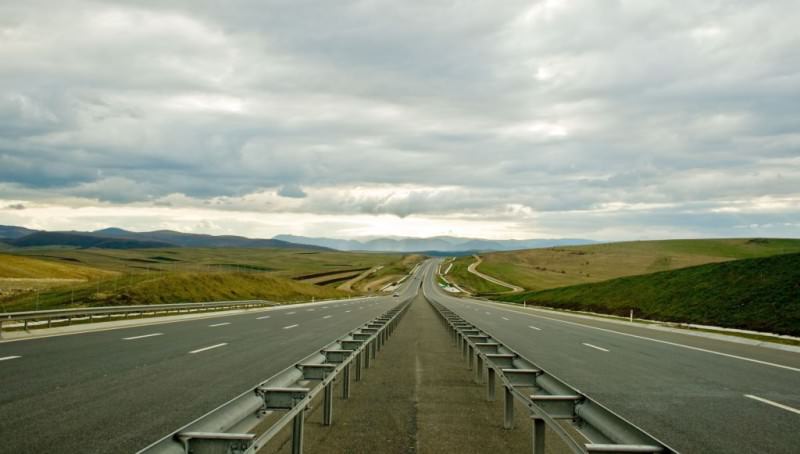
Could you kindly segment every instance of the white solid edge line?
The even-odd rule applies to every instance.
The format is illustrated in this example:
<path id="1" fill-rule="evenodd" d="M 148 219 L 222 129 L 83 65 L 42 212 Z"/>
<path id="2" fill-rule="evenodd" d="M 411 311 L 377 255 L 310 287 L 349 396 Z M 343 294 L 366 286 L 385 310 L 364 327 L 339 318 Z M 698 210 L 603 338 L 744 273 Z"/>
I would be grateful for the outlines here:
<path id="1" fill-rule="evenodd" d="M 589 343 L 582 343 L 582 345 L 595 349 L 606 352 L 609 352 L 609 350 Z"/>
<path id="2" fill-rule="evenodd" d="M 215 327 L 227 325 L 232 324 L 229 322 L 222 322 L 224 323 L 219 323 L 208 325 L 208 327 Z"/>
<path id="3" fill-rule="evenodd" d="M 766 404 L 788 411 L 798 414 L 800 414 L 800 410 L 786 405 L 753 395 L 745 394 L 744 397 L 759 401 Z"/>
<path id="4" fill-rule="evenodd" d="M 266 319 L 270 318 L 270 315 L 267 315 L 265 316 L 258 317 L 255 319 L 259 320 Z"/>
<path id="5" fill-rule="evenodd" d="M 327 315 L 322 318 L 324 319 L 328 319 L 332 317 L 331 315 Z"/>
<path id="6" fill-rule="evenodd" d="M 219 344 L 218 344 L 202 348 L 195 350 L 189 352 L 189 354 L 194 354 L 202 352 L 220 347 L 227 345 L 227 343 L 221 343 Z"/>
<path id="7" fill-rule="evenodd" d="M 647 337 L 613 330 L 559 319 L 501 308 L 494 308 L 496 309 L 526 315 L 531 317 L 540 318 L 577 326 L 625 336 L 664 344 L 693 350 L 741 360 L 783 369 L 795 372 L 800 372 L 800 368 L 774 363 L 737 355 L 725 353 L 698 347 L 662 340 Z M 472 304 L 481 304 L 473 302 Z"/>
<path id="8" fill-rule="evenodd" d="M 281 329 L 283 329 L 287 330 L 299 326 L 298 324 L 294 324 L 292 325 L 286 326 Z"/>
<path id="9" fill-rule="evenodd" d="M 152 337 L 159 336 L 163 335 L 163 333 L 153 333 L 149 334 L 143 335 L 129 337 L 121 338 L 124 340 L 134 340 Z"/>
<path id="10" fill-rule="evenodd" d="M 22 357 L 17 355 L 15 356 L 0 357 L 0 361 L 12 360 L 15 359 L 20 358 Z"/>
<path id="11" fill-rule="evenodd" d="M 534 330 L 541 331 L 541 328 L 540 328 L 533 326 L 528 326 L 529 328 Z"/>

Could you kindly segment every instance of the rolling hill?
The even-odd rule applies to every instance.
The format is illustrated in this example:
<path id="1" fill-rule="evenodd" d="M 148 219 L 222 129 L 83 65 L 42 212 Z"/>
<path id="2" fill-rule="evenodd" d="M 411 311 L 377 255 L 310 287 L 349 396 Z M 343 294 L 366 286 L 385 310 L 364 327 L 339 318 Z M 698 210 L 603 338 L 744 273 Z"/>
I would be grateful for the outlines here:
<path id="1" fill-rule="evenodd" d="M 37 231 L 15 226 L 0 226 L 0 241 L 7 245 L 14 247 L 68 246 L 83 248 L 123 249 L 176 247 L 201 248 L 303 249 L 321 251 L 331 249 L 321 246 L 301 244 L 272 239 L 253 239 L 239 236 L 225 235 L 219 236 L 213 235 L 185 233 L 167 230 L 147 232 L 135 232 L 117 228 L 110 228 L 89 232 L 70 231 L 66 232 L 57 232 Z"/>
<path id="2" fill-rule="evenodd" d="M 185 233 L 167 230 L 163 230 L 147 232 L 134 232 L 116 228 L 108 228 L 91 232 L 94 235 L 112 238 L 118 238 L 133 239 L 143 241 L 156 241 L 182 247 L 205 248 L 254 248 L 291 249 L 330 250 L 330 248 L 316 245 L 289 242 L 275 239 L 253 239 L 241 236 L 225 235 L 218 236 L 214 235 Z"/>
<path id="3" fill-rule="evenodd" d="M 709 263 L 715 263 L 744 258 L 763 257 L 780 254 L 800 252 L 800 240 L 792 239 L 700 239 L 696 240 L 670 240 L 611 243 L 481 254 L 484 260 L 479 268 L 481 272 L 530 290 L 539 290 L 602 281 L 619 277 L 671 270 Z M 455 269 L 462 269 L 475 260 L 471 257 L 464 257 L 456 260 Z"/>
<path id="4" fill-rule="evenodd" d="M 350 240 L 319 237 L 308 237 L 289 235 L 277 235 L 274 239 L 301 244 L 315 245 L 345 251 L 401 252 L 405 253 L 426 252 L 436 255 L 440 253 L 461 253 L 475 251 L 500 251 L 547 247 L 562 245 L 591 244 L 595 241 L 580 239 L 541 239 L 519 240 L 492 240 L 443 236 L 427 238 L 378 238 L 366 240 Z"/>
<path id="5" fill-rule="evenodd" d="M 800 336 L 800 252 L 761 258 L 754 258 L 702 265 L 682 269 L 614 279 L 608 281 L 498 297 L 497 299 L 568 309 L 605 313 L 626 316 L 632 308 L 637 317 L 676 322 L 704 324 Z"/>
<path id="6" fill-rule="evenodd" d="M 166 242 L 125 238 L 112 238 L 101 236 L 80 233 L 66 232 L 37 232 L 12 240 L 5 242 L 15 247 L 65 246 L 69 246 L 85 248 L 124 249 L 145 248 L 160 248 L 174 246 Z"/>

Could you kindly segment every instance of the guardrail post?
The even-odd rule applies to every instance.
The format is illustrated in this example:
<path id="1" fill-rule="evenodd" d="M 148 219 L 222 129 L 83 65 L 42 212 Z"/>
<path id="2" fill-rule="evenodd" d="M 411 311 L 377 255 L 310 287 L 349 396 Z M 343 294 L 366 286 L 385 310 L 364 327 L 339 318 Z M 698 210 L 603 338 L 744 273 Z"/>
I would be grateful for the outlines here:
<path id="1" fill-rule="evenodd" d="M 474 380 L 476 384 L 481 384 L 483 380 L 483 359 L 476 349 L 475 356 L 476 364 Z"/>
<path id="2" fill-rule="evenodd" d="M 342 395 L 342 399 L 348 399 L 350 395 L 350 365 L 349 363 L 344 366 L 343 372 Z"/>
<path id="3" fill-rule="evenodd" d="M 487 401 L 491 402 L 495 401 L 496 397 L 496 373 L 495 369 L 491 367 L 487 367 Z"/>
<path id="4" fill-rule="evenodd" d="M 371 357 L 373 360 L 376 359 L 377 351 L 377 339 L 373 339 L 370 343 L 371 353 Z"/>
<path id="5" fill-rule="evenodd" d="M 514 425 L 514 400 L 512 392 L 511 387 L 505 385 L 504 399 L 505 397 L 504 405 L 505 409 L 504 414 L 504 429 L 508 430 L 513 429 Z"/>
<path id="6" fill-rule="evenodd" d="M 292 436 L 292 443 L 291 450 L 292 454 L 302 454 L 303 450 L 304 428 L 304 416 L 305 410 L 298 413 L 293 419 Z"/>
<path id="7" fill-rule="evenodd" d="M 333 382 L 330 382 L 324 386 L 324 400 L 323 425 L 329 426 L 332 425 L 333 411 L 333 389 L 332 391 Z"/>
<path id="8" fill-rule="evenodd" d="M 475 356 L 474 352 L 474 348 L 470 343 L 468 346 L 468 369 L 471 370 L 473 369 Z"/>
<path id="9" fill-rule="evenodd" d="M 363 353 L 364 364 L 364 368 L 367 369 L 370 367 L 370 363 L 371 349 L 370 344 L 371 343 L 367 342 Z"/>
<path id="10" fill-rule="evenodd" d="M 362 351 L 357 351 L 355 355 L 355 381 L 361 381 L 362 369 Z"/>
<path id="11" fill-rule="evenodd" d="M 545 421 L 541 418 L 534 415 L 530 418 L 532 418 L 532 448 L 533 454 L 545 454 Z"/>

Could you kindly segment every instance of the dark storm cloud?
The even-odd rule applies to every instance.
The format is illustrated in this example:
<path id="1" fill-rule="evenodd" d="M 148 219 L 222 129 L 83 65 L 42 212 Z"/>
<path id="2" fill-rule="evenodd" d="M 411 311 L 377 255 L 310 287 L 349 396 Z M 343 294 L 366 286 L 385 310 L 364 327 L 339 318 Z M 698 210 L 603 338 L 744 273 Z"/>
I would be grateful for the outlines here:
<path id="1" fill-rule="evenodd" d="M 0 182 L 44 198 L 54 194 L 119 203 L 145 202 L 180 203 L 241 198 L 268 190 L 295 201 L 292 206 L 276 202 L 265 209 L 348 214 L 450 214 L 557 213 L 564 224 L 610 206 L 669 205 L 671 214 L 662 218 L 641 210 L 625 211 L 614 221 L 648 223 L 700 229 L 704 226 L 796 223 L 800 217 L 795 203 L 782 204 L 786 219 L 738 219 L 711 210 L 748 200 L 751 212 L 765 196 L 800 199 L 800 57 L 796 32 L 799 7 L 794 1 L 752 2 L 584 2 L 576 1 L 436 2 L 168 1 L 22 2 L 0 5 Z M 687 212 L 689 205 L 703 203 L 704 217 Z"/>

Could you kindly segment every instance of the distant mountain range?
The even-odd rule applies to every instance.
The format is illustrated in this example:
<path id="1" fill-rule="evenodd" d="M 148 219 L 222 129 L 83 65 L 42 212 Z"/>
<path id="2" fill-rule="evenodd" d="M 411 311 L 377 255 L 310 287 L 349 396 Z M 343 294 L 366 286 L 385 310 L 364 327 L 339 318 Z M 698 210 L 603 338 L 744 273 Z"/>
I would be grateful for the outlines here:
<path id="1" fill-rule="evenodd" d="M 267 248 L 356 251 L 409 253 L 414 252 L 436 255 L 450 254 L 457 255 L 475 252 L 501 251 L 596 243 L 592 240 L 567 238 L 561 239 L 496 240 L 442 236 L 427 238 L 377 238 L 361 240 L 348 240 L 318 237 L 309 237 L 289 235 L 279 235 L 271 239 L 253 239 L 240 236 L 195 234 L 166 230 L 146 232 L 134 232 L 118 228 L 110 228 L 89 232 L 70 231 L 66 232 L 53 232 L 32 230 L 22 227 L 0 225 L 0 241 L 14 247 L 59 246 L 118 249 L 184 247 L 207 248 Z"/>
<path id="2" fill-rule="evenodd" d="M 592 244 L 597 242 L 591 240 L 566 238 L 562 239 L 497 240 L 440 236 L 428 238 L 380 238 L 365 240 L 349 240 L 318 237 L 309 237 L 289 235 L 277 235 L 274 239 L 294 243 L 312 245 L 345 251 L 405 252 L 429 252 L 452 253 L 492 251 L 502 251 L 539 248 L 558 246 Z"/>
<path id="3" fill-rule="evenodd" d="M 253 239 L 237 236 L 219 236 L 200 234 L 192 234 L 166 230 L 147 232 L 134 232 L 116 228 L 110 228 L 89 232 L 56 232 L 38 231 L 12 226 L 0 226 L 0 241 L 15 247 L 54 246 L 68 246 L 84 248 L 128 249 L 139 248 L 201 247 L 212 248 L 265 248 L 329 250 L 325 247 L 293 243 L 272 239 Z"/>

